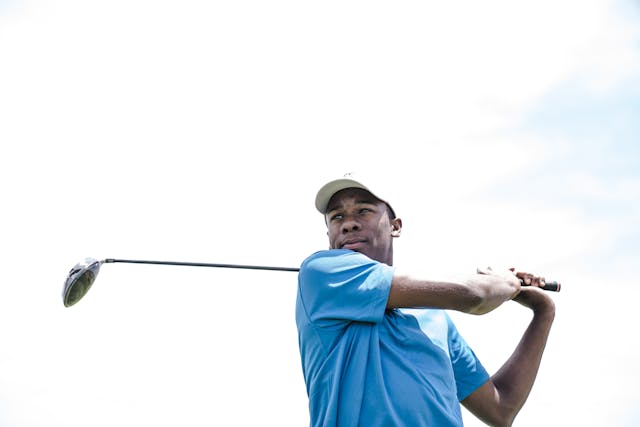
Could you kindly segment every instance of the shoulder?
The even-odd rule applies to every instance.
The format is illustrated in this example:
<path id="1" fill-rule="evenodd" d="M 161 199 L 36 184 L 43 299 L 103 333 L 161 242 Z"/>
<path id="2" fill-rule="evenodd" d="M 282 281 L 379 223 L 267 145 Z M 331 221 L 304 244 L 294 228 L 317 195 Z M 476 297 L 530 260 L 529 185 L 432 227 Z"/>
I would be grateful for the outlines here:
<path id="1" fill-rule="evenodd" d="M 351 250 L 335 249 L 316 252 L 302 262 L 298 278 L 300 286 L 304 287 L 308 284 L 314 284 L 314 287 L 321 283 L 334 288 L 345 287 L 349 285 L 358 286 L 361 290 L 365 290 L 374 283 L 383 282 L 390 284 L 393 276 L 394 268 L 383 263 L 371 259 L 365 255 Z"/>
<path id="2" fill-rule="evenodd" d="M 301 274 L 312 272 L 334 273 L 350 269 L 364 266 L 369 267 L 380 263 L 369 258 L 364 255 L 354 251 L 345 249 L 332 249 L 319 251 L 311 255 L 302 262 L 300 270 Z"/>

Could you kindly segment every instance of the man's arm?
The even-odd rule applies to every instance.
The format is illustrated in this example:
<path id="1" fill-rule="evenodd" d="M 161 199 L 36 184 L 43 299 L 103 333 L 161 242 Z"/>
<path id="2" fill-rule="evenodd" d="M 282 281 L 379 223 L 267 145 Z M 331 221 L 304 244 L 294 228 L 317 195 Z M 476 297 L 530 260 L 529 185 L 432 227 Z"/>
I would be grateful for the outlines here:
<path id="1" fill-rule="evenodd" d="M 393 277 L 386 308 L 420 308 L 428 307 L 455 310 L 471 314 L 485 314 L 496 308 L 506 301 L 513 299 L 520 291 L 521 287 L 519 279 L 510 271 L 503 275 L 499 275 L 492 272 L 484 272 L 456 281 L 449 282 L 417 279 L 410 276 L 401 274 L 396 271 Z"/>
<path id="2" fill-rule="evenodd" d="M 533 287 L 523 287 L 521 291 L 513 300 L 533 310 L 533 318 L 520 341 L 514 352 L 500 369 L 483 385 L 462 401 L 463 405 L 476 416 L 490 425 L 499 426 L 510 426 L 529 395 L 538 372 L 542 356 L 555 315 L 555 306 L 552 299 L 542 291 Z"/>

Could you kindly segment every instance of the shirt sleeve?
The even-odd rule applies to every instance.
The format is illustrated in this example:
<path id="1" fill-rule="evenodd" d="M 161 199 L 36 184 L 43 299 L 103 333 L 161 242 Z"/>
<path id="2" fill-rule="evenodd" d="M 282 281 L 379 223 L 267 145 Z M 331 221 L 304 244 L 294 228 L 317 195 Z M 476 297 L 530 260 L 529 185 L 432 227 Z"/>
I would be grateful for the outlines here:
<path id="1" fill-rule="evenodd" d="M 347 321 L 378 322 L 382 321 L 385 311 L 393 275 L 393 267 L 373 260 L 362 254 L 349 250 L 328 250 L 315 253 L 302 263 L 299 275 L 299 289 L 301 301 L 310 321 L 318 326 L 329 326 Z"/>
<path id="2" fill-rule="evenodd" d="M 448 331 L 449 349 L 456 382 L 458 400 L 461 401 L 467 397 L 474 391 L 488 380 L 490 376 L 473 351 L 460 334 L 449 316 L 447 314 L 447 320 L 449 324 Z"/>

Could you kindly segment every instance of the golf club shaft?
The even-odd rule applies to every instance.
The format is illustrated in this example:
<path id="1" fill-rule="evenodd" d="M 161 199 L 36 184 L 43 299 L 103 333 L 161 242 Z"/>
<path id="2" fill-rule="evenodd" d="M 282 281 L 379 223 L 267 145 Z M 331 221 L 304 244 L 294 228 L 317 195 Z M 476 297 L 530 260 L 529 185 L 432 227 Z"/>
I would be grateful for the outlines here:
<path id="1" fill-rule="evenodd" d="M 109 258 L 104 260 L 104 263 L 120 263 L 143 264 L 163 265 L 182 266 L 210 267 L 219 268 L 249 269 L 254 270 L 285 271 L 294 272 L 298 272 L 300 268 L 287 267 L 265 266 L 249 265 L 231 264 L 209 263 L 180 262 L 170 261 L 131 260 Z M 561 287 L 559 283 L 553 281 L 545 283 L 541 289 L 549 291 L 559 292 Z M 524 286 L 524 281 L 520 279 L 521 284 Z"/>
<path id="2" fill-rule="evenodd" d="M 286 267 L 265 266 L 249 265 L 228 264 L 208 263 L 180 262 L 170 261 L 160 261 L 116 259 L 109 258 L 104 260 L 104 263 L 120 263 L 143 264 L 165 265 L 182 266 L 210 267 L 223 268 L 247 269 L 258 270 L 283 271 L 298 272 L 300 268 Z"/>

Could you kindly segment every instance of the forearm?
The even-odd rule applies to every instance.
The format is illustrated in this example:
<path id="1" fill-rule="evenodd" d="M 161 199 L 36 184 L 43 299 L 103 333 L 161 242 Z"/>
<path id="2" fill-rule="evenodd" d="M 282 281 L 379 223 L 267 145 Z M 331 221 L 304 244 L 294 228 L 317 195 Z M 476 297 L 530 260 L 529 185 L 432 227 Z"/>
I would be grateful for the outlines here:
<path id="1" fill-rule="evenodd" d="M 551 307 L 535 312 L 534 316 L 514 352 L 501 368 L 492 376 L 491 380 L 494 385 L 499 396 L 502 418 L 510 421 L 506 424 L 509 426 L 524 404 L 532 388 L 536 378 L 552 324 L 555 316 L 555 308 Z"/>
<path id="2" fill-rule="evenodd" d="M 396 274 L 393 279 L 387 307 L 393 308 L 429 307 L 455 310 L 472 314 L 481 314 L 489 312 L 514 296 L 519 290 L 519 284 L 516 279 L 510 281 L 498 276 L 493 276 L 478 274 L 454 281 L 438 281 L 417 279 L 407 275 Z"/>

